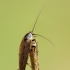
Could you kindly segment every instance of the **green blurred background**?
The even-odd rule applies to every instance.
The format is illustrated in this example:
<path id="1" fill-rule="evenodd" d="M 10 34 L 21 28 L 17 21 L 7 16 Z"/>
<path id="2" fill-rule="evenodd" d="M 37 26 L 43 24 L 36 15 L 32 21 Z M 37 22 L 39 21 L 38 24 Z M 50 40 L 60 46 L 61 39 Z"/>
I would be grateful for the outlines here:
<path id="1" fill-rule="evenodd" d="M 55 47 L 53 47 L 51 43 L 40 37 L 37 37 L 39 53 L 39 62 L 40 70 L 70 70 L 70 0 L 46 0 L 48 1 L 42 0 L 0 0 L 0 70 L 17 70 L 18 68 L 18 52 L 20 43 L 24 35 L 31 30 L 34 24 L 38 14 L 40 11 L 45 2 L 46 2 L 46 4 L 38 20 L 35 28 L 34 33 L 37 33 L 42 35 L 49 39 L 54 43 Z M 31 69 L 27 64 L 27 69 L 25 70 L 31 70 Z"/>

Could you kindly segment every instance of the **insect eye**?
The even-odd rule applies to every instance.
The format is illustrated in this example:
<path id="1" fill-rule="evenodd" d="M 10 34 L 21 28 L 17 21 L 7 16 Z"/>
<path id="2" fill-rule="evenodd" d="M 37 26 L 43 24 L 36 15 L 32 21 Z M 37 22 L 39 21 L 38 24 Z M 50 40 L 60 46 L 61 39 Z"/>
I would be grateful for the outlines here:
<path id="1" fill-rule="evenodd" d="M 32 47 L 35 47 L 36 46 L 36 42 L 34 41 L 32 41 Z"/>

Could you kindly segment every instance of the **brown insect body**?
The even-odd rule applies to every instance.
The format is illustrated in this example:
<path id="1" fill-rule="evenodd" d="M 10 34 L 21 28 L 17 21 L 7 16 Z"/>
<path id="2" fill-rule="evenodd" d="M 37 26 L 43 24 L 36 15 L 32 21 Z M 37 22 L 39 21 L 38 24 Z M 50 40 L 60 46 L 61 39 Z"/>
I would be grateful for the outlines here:
<path id="1" fill-rule="evenodd" d="M 30 33 L 27 33 L 22 40 L 19 48 L 19 70 L 25 70 L 26 64 L 27 64 L 28 56 L 28 55 L 30 51 L 31 40 L 26 38 L 28 37 L 26 36 Z"/>

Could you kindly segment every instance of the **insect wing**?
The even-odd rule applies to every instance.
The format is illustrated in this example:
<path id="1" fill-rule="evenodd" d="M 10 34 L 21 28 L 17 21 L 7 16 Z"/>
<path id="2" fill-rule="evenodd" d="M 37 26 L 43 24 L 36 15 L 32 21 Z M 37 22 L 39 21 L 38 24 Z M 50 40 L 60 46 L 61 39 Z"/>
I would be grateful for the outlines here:
<path id="1" fill-rule="evenodd" d="M 25 68 L 27 63 L 28 57 L 28 53 L 29 55 L 30 49 L 31 41 L 27 41 L 26 39 L 26 41 L 23 39 L 22 39 L 19 50 L 19 70 L 25 70 Z"/>

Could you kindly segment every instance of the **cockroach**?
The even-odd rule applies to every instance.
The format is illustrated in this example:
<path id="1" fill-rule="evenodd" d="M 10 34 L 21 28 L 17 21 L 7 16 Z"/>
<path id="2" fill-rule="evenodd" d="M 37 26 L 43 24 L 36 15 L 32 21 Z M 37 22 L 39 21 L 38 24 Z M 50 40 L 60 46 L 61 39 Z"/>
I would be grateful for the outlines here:
<path id="1" fill-rule="evenodd" d="M 31 44 L 31 43 L 33 39 L 33 37 L 37 35 L 38 36 L 40 36 L 51 42 L 53 44 L 50 40 L 41 35 L 37 34 L 34 34 L 33 32 L 36 24 L 41 12 L 43 9 L 45 5 L 45 3 L 38 15 L 34 24 L 32 31 L 31 31 L 26 34 L 25 35 L 22 40 L 20 44 L 19 51 L 19 70 L 25 70 L 28 58 L 28 54 L 30 53 L 31 46 L 30 48 Z"/>
<path id="2" fill-rule="evenodd" d="M 30 58 L 31 66 L 32 70 L 39 70 L 39 66 L 38 57 L 38 43 L 35 38 L 34 40 L 33 38 L 31 46 Z"/>

